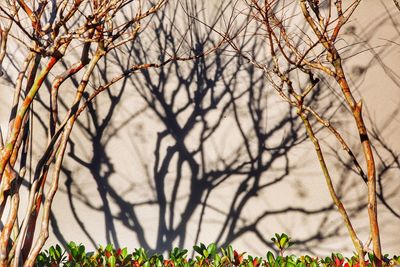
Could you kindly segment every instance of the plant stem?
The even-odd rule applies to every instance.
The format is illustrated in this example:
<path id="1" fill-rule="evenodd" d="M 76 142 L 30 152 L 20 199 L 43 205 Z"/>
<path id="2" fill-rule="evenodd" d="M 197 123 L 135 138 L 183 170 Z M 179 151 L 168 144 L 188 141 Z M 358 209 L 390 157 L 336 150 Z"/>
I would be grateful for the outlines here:
<path id="1" fill-rule="evenodd" d="M 307 132 L 308 136 L 312 142 L 314 146 L 321 168 L 323 172 L 328 189 L 331 197 L 335 205 L 338 209 L 345 223 L 354 246 L 359 256 L 360 260 L 360 266 L 365 267 L 364 257 L 365 257 L 362 244 L 357 235 L 354 229 L 344 206 L 338 197 L 335 191 L 331 177 L 327 166 L 324 157 L 321 147 L 318 140 L 315 135 L 311 125 L 307 116 L 304 112 L 299 109 L 298 114 L 302 120 Z"/>

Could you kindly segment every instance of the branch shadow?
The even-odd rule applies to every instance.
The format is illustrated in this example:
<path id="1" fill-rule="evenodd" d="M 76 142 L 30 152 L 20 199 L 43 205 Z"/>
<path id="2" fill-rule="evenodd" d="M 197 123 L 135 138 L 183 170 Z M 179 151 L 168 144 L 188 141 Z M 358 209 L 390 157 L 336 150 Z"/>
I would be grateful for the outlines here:
<path id="1" fill-rule="evenodd" d="M 118 247 L 128 245 L 121 242 L 118 233 L 121 224 L 127 234 L 135 238 L 139 246 L 151 251 L 165 252 L 176 246 L 185 247 L 207 240 L 225 246 L 249 236 L 263 248 L 275 249 L 266 232 L 288 229 L 286 223 L 273 218 L 292 218 L 299 220 L 311 216 L 317 226 L 294 241 L 299 250 L 318 253 L 318 246 L 325 241 L 346 236 L 341 223 L 329 219 L 337 213 L 333 205 L 329 203 L 305 208 L 298 204 L 299 199 L 305 204 L 309 196 L 295 193 L 301 188 L 291 188 L 296 170 L 303 171 L 305 162 L 301 158 L 310 156 L 297 151 L 307 146 L 307 139 L 303 126 L 290 106 L 281 103 L 266 83 L 263 75 L 238 57 L 232 56 L 229 50 L 221 48 L 207 58 L 199 58 L 191 62 L 174 62 L 158 70 L 144 70 L 118 84 L 118 91 L 108 91 L 89 105 L 85 118 L 79 121 L 80 137 L 71 139 L 69 156 L 79 167 L 87 170 L 91 181 L 97 186 L 88 193 L 68 166 L 62 170 L 66 177 L 65 190 L 75 220 L 93 246 L 97 246 L 98 237 L 77 211 L 82 205 L 103 215 L 105 241 Z M 140 64 L 154 61 L 154 54 L 160 62 L 179 50 L 192 54 L 204 52 L 215 37 L 213 29 L 196 28 L 193 19 L 184 23 L 187 31 L 178 29 L 176 25 L 179 15 L 178 6 L 167 12 L 153 15 L 153 24 L 144 25 L 149 34 L 140 38 L 137 45 L 124 47 L 122 52 L 110 55 L 97 70 L 98 74 L 92 82 L 92 87 L 107 81 L 114 70 L 122 70 L 133 63 Z M 115 140 L 124 137 L 123 148 L 127 149 L 132 166 L 125 166 L 132 174 L 122 183 L 114 180 L 118 176 L 123 176 L 110 152 L 115 148 Z M 329 118 L 340 112 L 338 99 L 326 102 L 329 96 L 324 87 L 318 87 L 307 101 L 328 103 L 321 108 L 323 116 Z M 343 170 L 337 190 L 344 198 L 347 184 L 344 180 L 352 171 L 350 162 L 341 161 Z M 350 214 L 354 217 L 365 210 L 365 198 L 346 199 L 350 204 Z M 393 154 L 393 165 L 380 163 L 380 178 L 390 168 L 399 168 L 398 155 Z M 117 119 L 118 105 L 127 101 L 134 111 L 120 109 L 129 114 L 122 120 Z M 53 231 L 63 244 L 67 241 L 58 229 L 56 217 L 52 216 Z M 244 40 L 243 46 L 251 47 L 251 51 L 258 54 L 262 49 L 259 44 Z M 379 177 L 380 192 L 383 200 L 392 198 L 393 192 L 385 195 Z M 283 197 L 275 202 L 266 201 L 268 195 Z M 90 144 L 90 152 L 84 158 L 80 149 L 89 150 L 84 144 Z M 191 13 L 204 17 L 200 6 Z M 143 216 L 143 208 L 152 211 Z M 293 200 L 285 200 L 292 193 Z M 95 194 L 97 201 L 90 194 Z"/>

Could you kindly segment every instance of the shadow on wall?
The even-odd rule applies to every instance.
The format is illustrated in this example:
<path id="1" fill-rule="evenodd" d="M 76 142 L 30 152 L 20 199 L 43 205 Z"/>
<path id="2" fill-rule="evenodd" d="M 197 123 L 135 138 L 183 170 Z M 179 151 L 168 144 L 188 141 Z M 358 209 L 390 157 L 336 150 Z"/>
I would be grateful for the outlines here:
<path id="1" fill-rule="evenodd" d="M 224 246 L 249 235 L 255 242 L 271 249 L 273 245 L 264 231 L 270 224 L 280 222 L 273 218 L 295 218 L 304 229 L 312 225 L 301 238 L 296 238 L 296 249 L 312 252 L 322 243 L 346 236 L 345 230 L 337 215 L 334 206 L 328 201 L 314 205 L 297 205 L 313 199 L 308 189 L 302 187 L 302 181 L 294 179 L 292 173 L 303 173 L 306 180 L 305 164 L 311 166 L 311 175 L 318 176 L 319 172 L 313 152 L 306 151 L 308 141 L 301 123 L 291 108 L 280 101 L 266 82 L 262 74 L 238 57 L 232 56 L 228 50 L 221 49 L 208 57 L 190 62 L 171 64 L 159 70 L 146 70 L 131 79 L 118 84 L 119 90 L 109 91 L 89 106 L 86 116 L 79 121 L 80 137 L 71 139 L 69 155 L 80 167 L 89 170 L 92 186 L 96 184 L 97 192 L 87 190 L 69 167 L 64 167 L 63 172 L 66 177 L 64 192 L 68 195 L 70 208 L 76 222 L 94 246 L 98 244 L 97 237 L 85 222 L 85 217 L 77 212 L 82 206 L 103 213 L 104 228 L 98 231 L 106 234 L 106 241 L 122 247 L 128 244 L 120 244 L 117 223 L 125 227 L 126 234 L 134 236 L 140 245 L 148 250 L 163 252 L 175 246 L 190 246 L 208 239 Z M 146 26 L 154 28 L 153 36 L 143 39 L 140 46 L 125 47 L 123 52 L 105 60 L 98 81 L 107 81 L 109 73 L 127 65 L 152 61 L 148 51 L 164 53 L 158 60 L 170 57 L 165 51 L 177 51 L 183 47 L 194 47 L 192 54 L 201 52 L 214 37 L 211 30 L 197 29 L 190 20 L 191 32 L 179 35 L 175 27 L 178 14 L 171 12 L 157 15 L 158 24 Z M 391 206 L 391 200 L 399 189 L 399 184 L 388 193 L 384 192 L 386 175 L 399 174 L 399 155 L 374 131 L 374 138 L 391 160 L 378 157 L 380 199 L 392 216 L 400 219 L 398 207 Z M 354 175 L 353 166 L 332 148 L 333 157 L 340 160 L 337 166 L 340 179 L 337 189 L 348 206 L 351 215 L 355 217 L 365 211 L 366 201 L 365 196 L 349 197 L 345 192 L 352 190 L 361 178 Z M 325 117 L 334 119 L 341 112 L 339 100 L 330 98 L 332 91 L 327 87 L 319 87 L 308 101 L 325 103 L 319 109 Z M 264 53 L 262 45 L 243 38 L 242 46 L 255 54 Z M 59 229 L 60 218 L 52 214 L 53 232 L 62 243 L 68 242 Z M 130 151 L 128 159 L 123 155 L 115 158 L 115 145 L 123 137 L 123 148 Z M 145 205 L 154 211 L 144 219 L 141 211 Z M 121 171 L 119 162 L 136 161 Z M 281 220 L 279 229 L 287 229 L 292 224 Z M 80 150 L 83 142 L 87 151 L 92 150 L 88 158 Z M 126 172 L 132 174 L 121 182 L 117 177 Z M 145 233 L 153 225 L 153 234 Z M 270 196 L 282 198 L 271 202 Z M 189 41 L 182 46 L 182 37 Z M 118 111 L 117 104 L 125 106 Z M 286 188 L 286 192 L 276 190 Z"/>

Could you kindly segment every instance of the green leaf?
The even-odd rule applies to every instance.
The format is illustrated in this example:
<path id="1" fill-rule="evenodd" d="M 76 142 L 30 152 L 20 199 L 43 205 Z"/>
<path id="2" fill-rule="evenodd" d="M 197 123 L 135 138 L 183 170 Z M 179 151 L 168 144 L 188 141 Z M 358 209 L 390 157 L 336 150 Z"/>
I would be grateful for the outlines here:
<path id="1" fill-rule="evenodd" d="M 219 267 L 221 263 L 221 258 L 219 254 L 215 254 L 214 259 L 214 267 Z"/>
<path id="2" fill-rule="evenodd" d="M 113 245 L 112 244 L 108 244 L 105 249 L 106 251 L 111 252 L 112 252 L 113 248 Z"/>
<path id="3" fill-rule="evenodd" d="M 178 255 L 177 254 L 178 258 L 185 258 L 187 253 L 188 253 L 188 250 L 186 249 L 180 249 Z"/>
<path id="4" fill-rule="evenodd" d="M 374 262 L 375 257 L 373 253 L 368 253 L 368 257 L 371 262 Z"/>
<path id="5" fill-rule="evenodd" d="M 268 251 L 267 256 L 268 263 L 273 264 L 274 264 L 275 260 L 275 258 L 271 251 Z"/>
<path id="6" fill-rule="evenodd" d="M 76 259 L 78 255 L 78 250 L 75 248 L 74 247 L 71 251 L 71 256 L 72 254 L 73 259 Z"/>
<path id="7" fill-rule="evenodd" d="M 158 258 L 156 260 L 155 266 L 156 264 L 156 267 L 162 267 L 162 265 L 163 265 L 161 260 Z"/>
<path id="8" fill-rule="evenodd" d="M 53 259 L 55 255 L 55 249 L 52 245 L 49 249 L 49 254 Z"/>
<path id="9" fill-rule="evenodd" d="M 116 259 L 114 255 L 110 256 L 108 259 L 108 263 L 110 267 L 115 267 L 116 265 Z"/>
<path id="10" fill-rule="evenodd" d="M 72 241 L 68 243 L 67 246 L 69 249 L 75 248 L 76 246 L 76 244 Z"/>
<path id="11" fill-rule="evenodd" d="M 208 258 L 209 254 L 207 250 L 205 249 L 203 250 L 202 251 L 202 255 L 206 258 Z"/>
<path id="12" fill-rule="evenodd" d="M 279 241 L 279 244 L 281 248 L 285 248 L 287 245 L 288 240 L 288 236 L 284 234 L 281 235 L 283 235 Z"/>
<path id="13" fill-rule="evenodd" d="M 78 248 L 78 253 L 81 257 L 82 256 L 85 254 L 85 246 L 81 244 L 80 244 Z"/>
<path id="14" fill-rule="evenodd" d="M 306 255 L 305 258 L 306 263 L 309 264 L 312 262 L 312 258 L 308 255 Z"/>
<path id="15" fill-rule="evenodd" d="M 227 250 L 226 250 L 223 248 L 221 248 L 222 257 L 223 256 L 227 256 Z"/>
<path id="16" fill-rule="evenodd" d="M 234 253 L 233 249 L 231 245 L 230 244 L 227 248 L 228 252 L 229 261 L 232 262 L 234 261 Z"/>
<path id="17" fill-rule="evenodd" d="M 198 246 L 193 246 L 193 248 L 198 254 L 202 255 L 202 249 Z"/>
<path id="18" fill-rule="evenodd" d="M 126 247 L 122 249 L 121 254 L 122 258 L 125 259 L 128 254 L 127 248 Z"/>
<path id="19" fill-rule="evenodd" d="M 288 263 L 289 262 L 290 262 L 294 264 L 297 262 L 297 257 L 294 255 L 289 255 L 291 256 L 287 256 Z"/>
<path id="20" fill-rule="evenodd" d="M 217 248 L 215 243 L 211 243 L 213 244 L 210 244 L 207 248 L 208 255 L 212 258 L 214 258 L 214 257 L 216 253 Z"/>

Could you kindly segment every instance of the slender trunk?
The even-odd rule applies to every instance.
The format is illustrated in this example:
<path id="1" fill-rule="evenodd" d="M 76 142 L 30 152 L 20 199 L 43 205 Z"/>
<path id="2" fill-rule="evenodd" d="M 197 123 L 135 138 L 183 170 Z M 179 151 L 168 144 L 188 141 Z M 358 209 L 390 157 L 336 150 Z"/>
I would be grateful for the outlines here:
<path id="1" fill-rule="evenodd" d="M 342 90 L 342 92 L 345 97 L 346 101 L 352 112 L 356 123 L 360 139 L 363 149 L 364 156 L 367 165 L 368 193 L 368 211 L 370 226 L 370 230 L 372 238 L 373 250 L 376 258 L 375 262 L 376 266 L 381 266 L 382 261 L 381 246 L 377 211 L 376 174 L 376 168 L 371 143 L 362 114 L 362 101 L 356 102 L 352 94 L 342 68 L 340 58 L 338 58 L 333 62 L 337 75 L 336 79 Z"/>
<path id="2" fill-rule="evenodd" d="M 349 235 L 358 254 L 360 259 L 359 263 L 361 267 L 365 267 L 365 263 L 364 260 L 365 256 L 362 244 L 355 231 L 353 227 L 349 217 L 343 204 L 338 197 L 334 188 L 332 180 L 327 166 L 324 157 L 321 147 L 318 140 L 315 135 L 311 125 L 305 113 L 300 111 L 299 110 L 298 114 L 302 120 L 307 132 L 308 137 L 309 137 L 313 144 L 322 170 L 324 175 L 327 186 L 331 197 L 335 205 L 338 209 L 347 228 Z"/>

